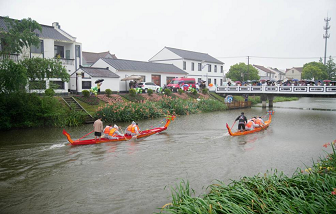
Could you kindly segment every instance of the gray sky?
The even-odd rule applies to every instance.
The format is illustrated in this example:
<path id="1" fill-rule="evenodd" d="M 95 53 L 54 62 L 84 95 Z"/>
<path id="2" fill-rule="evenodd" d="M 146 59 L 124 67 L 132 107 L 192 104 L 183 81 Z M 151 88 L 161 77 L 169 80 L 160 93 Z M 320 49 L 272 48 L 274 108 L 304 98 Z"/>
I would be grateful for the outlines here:
<path id="1" fill-rule="evenodd" d="M 16 19 L 31 18 L 42 24 L 50 25 L 54 22 L 59 22 L 61 28 L 73 36 L 83 45 L 83 51 L 98 52 L 109 51 L 121 59 L 147 61 L 165 46 L 199 52 L 207 53 L 225 63 L 224 70 L 228 71 L 231 65 L 241 62 L 247 63 L 247 56 L 251 56 L 249 64 L 255 64 L 283 69 L 287 68 L 303 66 L 304 63 L 319 60 L 311 57 L 324 57 L 324 47 L 325 41 L 323 37 L 325 24 L 324 19 L 327 15 L 331 17 L 327 52 L 327 56 L 332 56 L 336 59 L 336 0 L 202 0 L 163 0 L 83 0 L 79 1 L 65 0 L 28 0 L 0 0 L 0 15 Z M 290 59 L 256 58 L 259 57 L 304 58 L 306 59 Z"/>

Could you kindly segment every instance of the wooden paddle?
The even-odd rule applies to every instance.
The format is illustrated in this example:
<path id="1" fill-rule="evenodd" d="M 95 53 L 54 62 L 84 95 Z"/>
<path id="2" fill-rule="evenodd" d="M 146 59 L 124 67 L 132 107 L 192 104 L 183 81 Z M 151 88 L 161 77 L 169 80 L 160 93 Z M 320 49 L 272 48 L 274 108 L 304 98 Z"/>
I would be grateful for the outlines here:
<path id="1" fill-rule="evenodd" d="M 89 133 L 78 139 L 79 140 L 80 140 L 93 132 L 94 132 L 94 130 Z"/>
<path id="2" fill-rule="evenodd" d="M 235 125 L 236 121 L 235 121 L 232 126 L 231 129 L 231 131 L 234 125 Z"/>

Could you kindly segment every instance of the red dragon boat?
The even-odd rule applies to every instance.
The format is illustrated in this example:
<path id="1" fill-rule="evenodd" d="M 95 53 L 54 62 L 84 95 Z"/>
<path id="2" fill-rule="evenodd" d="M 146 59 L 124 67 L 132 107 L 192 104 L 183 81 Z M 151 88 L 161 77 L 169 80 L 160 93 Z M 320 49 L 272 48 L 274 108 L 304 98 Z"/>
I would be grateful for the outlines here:
<path id="1" fill-rule="evenodd" d="M 264 121 L 265 125 L 264 125 L 261 127 L 257 127 L 252 130 L 248 131 L 239 131 L 239 130 L 236 132 L 232 132 L 232 131 L 228 124 L 226 122 L 226 126 L 230 135 L 233 136 L 238 136 L 250 134 L 264 130 L 269 127 L 269 126 L 271 122 L 272 115 L 274 112 L 275 111 L 270 111 L 268 112 L 269 116 L 269 117 L 267 121 Z"/>
<path id="2" fill-rule="evenodd" d="M 65 135 L 70 143 L 70 145 L 82 145 L 97 144 L 109 142 L 126 141 L 132 139 L 133 136 L 125 134 L 124 136 L 119 137 L 116 139 L 101 138 L 100 141 L 98 138 L 97 140 L 93 139 L 88 139 L 82 140 L 80 139 L 76 140 L 72 140 L 71 135 L 64 130 L 63 131 L 63 135 Z M 175 116 L 167 116 L 166 118 L 166 122 L 164 126 L 142 131 L 139 132 L 139 135 L 136 136 L 137 139 L 147 137 L 152 135 L 163 131 L 167 129 L 171 121 L 175 120 Z"/>

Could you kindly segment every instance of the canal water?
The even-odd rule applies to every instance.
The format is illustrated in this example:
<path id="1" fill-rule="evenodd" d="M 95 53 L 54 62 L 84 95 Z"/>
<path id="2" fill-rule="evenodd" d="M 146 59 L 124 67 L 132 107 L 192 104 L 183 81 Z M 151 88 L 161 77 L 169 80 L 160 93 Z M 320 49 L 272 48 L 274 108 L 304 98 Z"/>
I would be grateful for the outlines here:
<path id="1" fill-rule="evenodd" d="M 237 110 L 182 116 L 178 116 L 165 132 L 143 139 L 97 145 L 69 146 L 60 128 L 28 129 L 0 132 L 0 213 L 44 213 L 133 213 L 137 214 L 159 212 L 159 208 L 171 201 L 171 188 L 180 184 L 181 180 L 189 181 L 197 196 L 207 193 L 207 186 L 220 180 L 228 184 L 232 180 L 264 173 L 273 169 L 281 171 L 290 176 L 298 167 L 303 169 L 330 152 L 330 148 L 325 149 L 322 145 L 336 139 L 335 128 L 336 122 L 336 99 L 308 98 L 300 98 L 299 101 L 286 102 L 273 104 L 275 112 L 270 126 L 267 130 L 246 136 L 232 137 L 228 135 L 225 125 L 227 123 L 231 126 L 242 110 Z M 92 131 L 92 124 L 66 129 L 75 140 Z M 258 106 L 243 110 L 247 117 L 266 115 L 266 110 Z M 164 124 L 161 119 L 138 121 L 141 129 L 146 129 Z M 128 124 L 118 124 L 124 127 Z"/>

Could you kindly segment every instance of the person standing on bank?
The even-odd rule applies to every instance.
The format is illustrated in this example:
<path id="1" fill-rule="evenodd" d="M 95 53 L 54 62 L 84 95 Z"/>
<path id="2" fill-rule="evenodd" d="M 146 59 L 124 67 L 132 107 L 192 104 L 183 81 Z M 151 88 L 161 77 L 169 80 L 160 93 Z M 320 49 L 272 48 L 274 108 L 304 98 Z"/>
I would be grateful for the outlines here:
<path id="1" fill-rule="evenodd" d="M 103 119 L 101 117 L 99 118 L 95 121 L 93 125 L 94 129 L 95 137 L 95 139 L 96 141 L 98 136 L 100 141 L 101 139 L 101 135 L 103 131 L 103 124 L 101 120 Z"/>
<path id="2" fill-rule="evenodd" d="M 243 131 L 245 130 L 245 124 L 247 123 L 247 119 L 244 115 L 244 112 L 241 112 L 241 115 L 237 117 L 235 121 L 239 120 L 237 121 L 239 121 L 238 126 L 238 130 Z"/>

